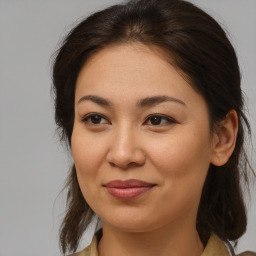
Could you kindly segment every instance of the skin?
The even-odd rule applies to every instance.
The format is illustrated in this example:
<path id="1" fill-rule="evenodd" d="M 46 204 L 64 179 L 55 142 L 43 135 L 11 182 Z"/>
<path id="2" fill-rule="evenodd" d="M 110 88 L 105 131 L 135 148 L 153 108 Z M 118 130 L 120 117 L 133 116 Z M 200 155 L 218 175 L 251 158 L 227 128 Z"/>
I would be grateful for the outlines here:
<path id="1" fill-rule="evenodd" d="M 159 255 L 163 256 L 180 255 L 201 255 L 203 247 L 196 230 L 196 217 L 202 189 L 210 163 L 221 165 L 228 159 L 233 150 L 237 128 L 236 112 L 231 112 L 230 117 L 221 127 L 218 133 L 210 134 L 208 110 L 204 98 L 191 87 L 174 67 L 168 63 L 157 49 L 137 43 L 130 44 L 110 46 L 93 55 L 80 71 L 77 81 L 75 95 L 75 118 L 71 146 L 79 183 L 81 190 L 86 201 L 102 220 L 103 236 L 98 246 L 99 256 L 148 255 Z M 104 186 L 108 182 L 117 179 L 123 180 L 130 179 L 137 179 L 155 184 L 154 188 L 132 200 L 125 201 L 119 200 L 110 195 Z M 167 101 L 150 103 L 138 106 L 142 99 L 157 96 L 167 96 L 171 98 Z M 157 115 L 158 124 L 154 123 L 153 115 Z M 110 102 L 110 107 L 105 104 L 104 100 Z M 99 101 L 96 96 L 104 99 Z"/>

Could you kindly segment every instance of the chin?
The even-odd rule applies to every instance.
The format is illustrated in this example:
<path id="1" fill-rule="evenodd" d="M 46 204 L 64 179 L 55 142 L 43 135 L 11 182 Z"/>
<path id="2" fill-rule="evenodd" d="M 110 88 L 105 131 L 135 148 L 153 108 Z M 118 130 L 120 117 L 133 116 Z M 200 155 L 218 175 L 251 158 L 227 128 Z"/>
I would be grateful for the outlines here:
<path id="1" fill-rule="evenodd" d="M 151 220 L 151 221 L 147 218 L 138 218 L 138 216 L 135 217 L 131 216 L 123 216 L 119 218 L 115 215 L 112 215 L 116 217 L 114 218 L 102 219 L 102 224 L 106 223 L 107 225 L 119 230 L 123 232 L 137 233 L 144 232 L 149 232 L 153 230 L 157 229 L 161 227 L 161 223 L 158 222 L 160 221 L 155 221 Z"/>

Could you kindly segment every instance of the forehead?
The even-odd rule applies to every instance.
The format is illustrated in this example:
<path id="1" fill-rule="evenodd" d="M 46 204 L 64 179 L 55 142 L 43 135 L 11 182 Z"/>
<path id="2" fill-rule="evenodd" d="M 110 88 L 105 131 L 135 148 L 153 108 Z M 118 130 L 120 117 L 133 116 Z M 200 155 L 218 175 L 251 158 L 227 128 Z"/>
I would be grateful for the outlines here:
<path id="1" fill-rule="evenodd" d="M 155 94 L 167 95 L 171 97 L 177 97 L 184 101 L 190 102 L 195 100 L 195 96 L 199 96 L 176 68 L 168 62 L 162 51 L 156 47 L 151 47 L 138 43 L 130 43 L 132 44 L 116 45 L 110 46 L 101 50 L 89 58 L 81 70 L 78 77 L 76 87 L 76 100 L 86 94 L 96 94 L 101 96 L 116 97 L 124 99 L 128 97 L 137 100 L 140 98 L 151 96 Z"/>
<path id="2" fill-rule="evenodd" d="M 159 74 L 166 69 L 174 68 L 166 61 L 164 57 L 164 53 L 158 48 L 154 46 L 149 46 L 139 43 L 130 43 L 126 44 L 112 45 L 102 49 L 96 53 L 91 56 L 87 61 L 80 72 L 79 76 L 93 74 L 93 72 L 101 71 L 101 75 L 94 78 L 99 80 L 103 75 L 105 79 L 110 77 L 107 76 L 108 74 L 113 81 L 116 77 L 119 79 L 123 77 L 125 80 L 132 79 L 138 79 L 137 75 L 141 78 L 146 78 L 148 74 L 148 76 Z M 129 73 L 132 76 L 128 76 Z"/>

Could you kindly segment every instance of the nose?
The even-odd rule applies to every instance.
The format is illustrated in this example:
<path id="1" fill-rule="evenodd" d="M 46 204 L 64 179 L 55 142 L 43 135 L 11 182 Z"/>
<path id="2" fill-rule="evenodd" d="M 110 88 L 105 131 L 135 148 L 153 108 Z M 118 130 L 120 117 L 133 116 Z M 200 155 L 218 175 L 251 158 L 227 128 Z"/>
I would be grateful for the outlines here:
<path id="1" fill-rule="evenodd" d="M 107 161 L 113 166 L 125 169 L 132 167 L 144 166 L 146 156 L 140 141 L 139 134 L 134 131 L 129 127 L 124 127 L 117 130 L 113 135 L 111 145 L 108 152 L 107 157 Z"/>

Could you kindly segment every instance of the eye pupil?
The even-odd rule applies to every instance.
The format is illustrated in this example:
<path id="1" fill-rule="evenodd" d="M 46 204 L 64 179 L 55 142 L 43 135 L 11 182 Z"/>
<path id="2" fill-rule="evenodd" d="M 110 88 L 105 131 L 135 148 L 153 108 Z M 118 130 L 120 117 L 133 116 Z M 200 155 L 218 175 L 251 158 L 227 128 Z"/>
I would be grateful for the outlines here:
<path id="1" fill-rule="evenodd" d="M 157 116 L 155 116 L 151 118 L 151 124 L 153 125 L 157 125 L 161 124 L 161 117 Z"/>
<path id="2" fill-rule="evenodd" d="M 102 121 L 101 120 L 102 117 L 98 115 L 93 115 L 95 116 L 91 116 L 91 119 L 92 123 L 97 124 L 98 124 Z"/>

